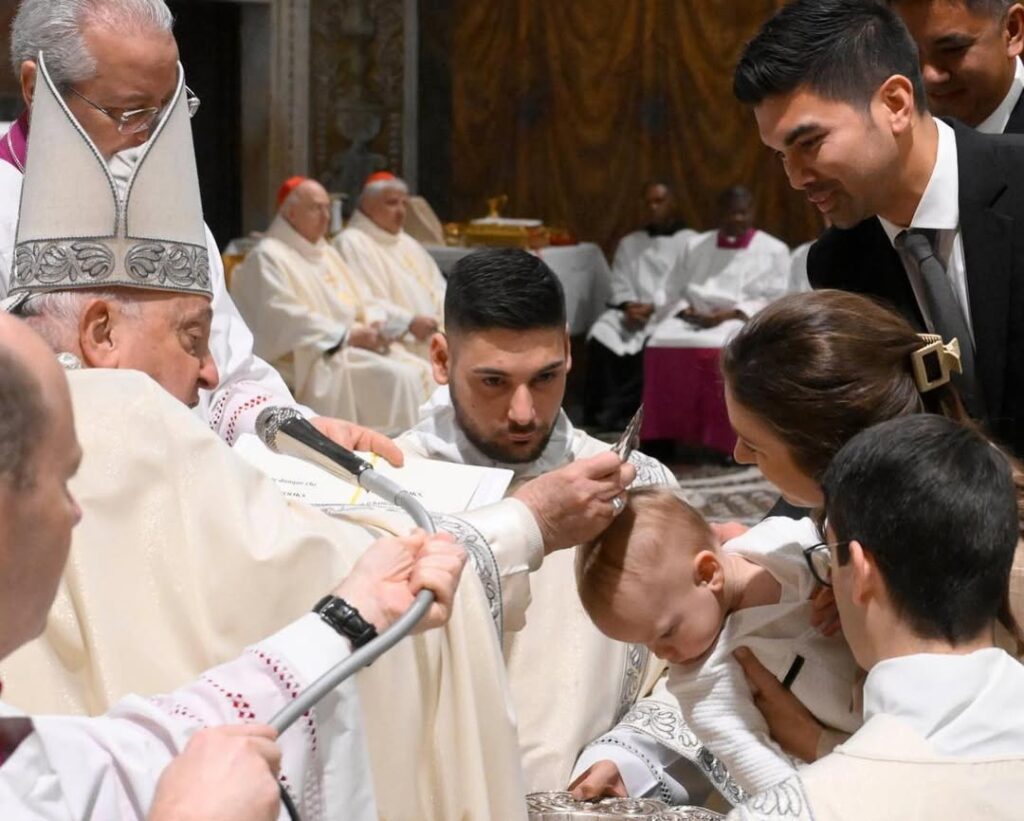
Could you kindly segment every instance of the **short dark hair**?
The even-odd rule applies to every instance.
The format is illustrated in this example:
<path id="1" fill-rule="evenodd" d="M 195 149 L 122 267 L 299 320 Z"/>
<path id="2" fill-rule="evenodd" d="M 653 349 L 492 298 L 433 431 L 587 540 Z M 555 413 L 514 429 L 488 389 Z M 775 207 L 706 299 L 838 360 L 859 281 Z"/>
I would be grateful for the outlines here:
<path id="1" fill-rule="evenodd" d="M 18 490 L 31 485 L 34 479 L 32 461 L 37 445 L 43 439 L 46 414 L 39 384 L 26 367 L 10 349 L 0 347 L 0 478 L 9 482 Z"/>
<path id="2" fill-rule="evenodd" d="M 444 322 L 447 330 L 458 332 L 484 331 L 493 329 L 528 330 L 566 327 L 566 311 L 564 291 L 558 278 L 541 258 L 520 249 L 505 248 L 479 250 L 459 260 L 449 274 L 446 293 Z"/>
<path id="3" fill-rule="evenodd" d="M 940 416 L 925 413 L 882 422 L 854 436 L 837 454 L 822 479 L 827 519 L 838 540 L 856 540 L 874 557 L 893 603 L 909 627 L 921 638 L 944 640 L 955 646 L 973 639 L 1003 613 L 1008 596 L 1009 578 L 1019 534 L 1017 494 L 1009 460 L 976 430 Z M 838 557 L 842 564 L 850 558 L 844 550 Z"/>
<path id="4" fill-rule="evenodd" d="M 916 44 L 896 13 L 880 0 L 794 0 L 769 19 L 745 49 L 734 75 L 733 91 L 738 100 L 749 105 L 758 105 L 768 97 L 788 94 L 803 86 L 822 97 L 866 108 L 882 83 L 893 75 L 903 75 L 911 81 L 917 110 L 924 112 L 927 107 Z"/>

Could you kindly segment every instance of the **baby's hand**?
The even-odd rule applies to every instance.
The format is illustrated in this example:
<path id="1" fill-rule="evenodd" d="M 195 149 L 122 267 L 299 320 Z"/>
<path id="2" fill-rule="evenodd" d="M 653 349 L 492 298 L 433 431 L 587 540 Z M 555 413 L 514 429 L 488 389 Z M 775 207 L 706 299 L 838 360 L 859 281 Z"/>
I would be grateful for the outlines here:
<path id="1" fill-rule="evenodd" d="M 576 800 L 591 800 L 604 797 L 628 797 L 627 790 L 617 767 L 612 761 L 604 760 L 597 762 L 589 768 L 575 781 L 570 785 L 569 789 Z"/>

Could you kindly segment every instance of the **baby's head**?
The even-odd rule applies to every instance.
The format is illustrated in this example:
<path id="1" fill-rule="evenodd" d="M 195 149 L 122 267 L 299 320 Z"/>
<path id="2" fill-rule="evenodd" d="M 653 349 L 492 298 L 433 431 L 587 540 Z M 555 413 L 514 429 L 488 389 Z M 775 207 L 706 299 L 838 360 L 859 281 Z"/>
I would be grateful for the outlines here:
<path id="1" fill-rule="evenodd" d="M 702 516 L 675 492 L 667 488 L 652 487 L 629 491 L 626 507 L 603 534 L 580 549 L 577 561 L 577 578 L 580 598 L 591 620 L 606 635 L 622 642 L 645 644 L 658 657 L 677 664 L 698 660 L 715 642 L 726 616 L 722 603 L 725 578 L 718 539 Z"/>

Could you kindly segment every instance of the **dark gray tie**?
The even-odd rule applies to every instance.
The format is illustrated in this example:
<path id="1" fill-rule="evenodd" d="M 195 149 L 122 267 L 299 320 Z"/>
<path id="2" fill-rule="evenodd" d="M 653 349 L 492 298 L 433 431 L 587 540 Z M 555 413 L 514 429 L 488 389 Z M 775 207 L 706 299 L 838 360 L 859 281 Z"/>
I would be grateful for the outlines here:
<path id="1" fill-rule="evenodd" d="M 954 374 L 954 379 L 972 416 L 979 418 L 984 417 L 984 406 L 976 378 L 974 344 L 962 309 L 955 295 L 944 265 L 935 255 L 933 243 L 935 232 L 922 230 L 903 230 L 896 236 L 896 247 L 904 252 L 911 263 L 916 267 L 923 289 L 922 297 L 933 327 L 933 332 L 941 335 L 947 343 L 954 337 L 959 341 L 963 374 L 958 378 Z"/>

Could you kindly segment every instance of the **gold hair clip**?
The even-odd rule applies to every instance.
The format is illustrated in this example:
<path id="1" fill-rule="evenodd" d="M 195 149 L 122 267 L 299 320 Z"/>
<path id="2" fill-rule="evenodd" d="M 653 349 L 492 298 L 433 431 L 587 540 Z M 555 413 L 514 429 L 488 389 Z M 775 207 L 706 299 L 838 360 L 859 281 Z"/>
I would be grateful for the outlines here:
<path id="1" fill-rule="evenodd" d="M 944 343 L 941 336 L 933 334 L 918 334 L 925 345 L 912 353 L 912 363 L 915 380 L 919 392 L 925 393 L 949 383 L 952 373 L 962 373 L 959 341 L 954 337 L 948 344 Z"/>

